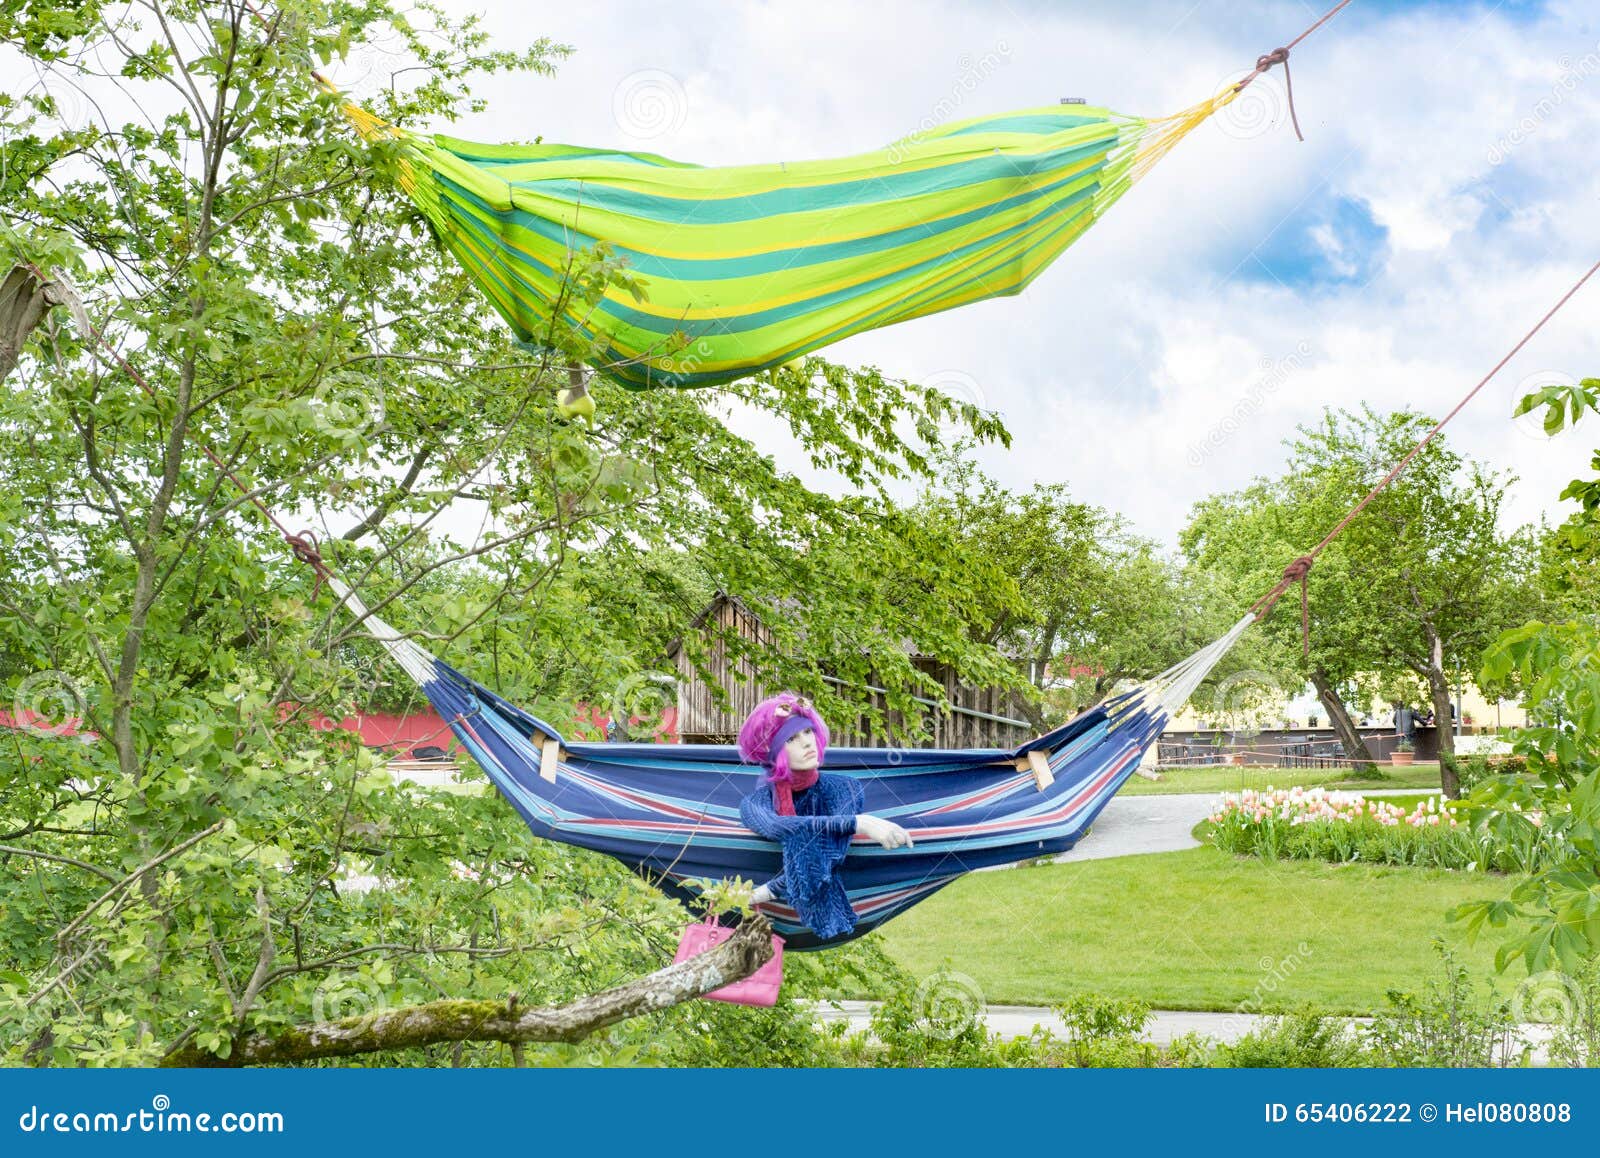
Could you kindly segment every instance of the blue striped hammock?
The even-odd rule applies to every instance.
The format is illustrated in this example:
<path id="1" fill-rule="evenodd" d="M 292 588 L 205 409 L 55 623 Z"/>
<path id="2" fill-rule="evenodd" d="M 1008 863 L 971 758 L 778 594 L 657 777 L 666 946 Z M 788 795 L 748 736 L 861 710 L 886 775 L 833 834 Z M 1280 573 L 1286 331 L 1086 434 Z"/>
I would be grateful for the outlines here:
<path id="1" fill-rule="evenodd" d="M 858 920 L 852 935 L 823 942 L 801 923 L 793 908 L 774 902 L 760 906 L 791 949 L 831 947 L 870 931 L 968 872 L 1071 850 L 1135 769 L 1170 717 L 1252 621 L 1248 615 L 1220 640 L 1143 686 L 1127 691 L 1018 748 L 973 750 L 828 748 L 825 770 L 858 778 L 864 789 L 866 811 L 897 822 L 913 833 L 913 847 L 888 850 L 858 835 L 842 865 L 842 879 Z M 691 908 L 705 880 L 767 880 L 781 871 L 780 847 L 745 828 L 738 817 L 740 800 L 755 789 L 765 769 L 744 763 L 735 747 L 718 745 L 567 742 L 555 729 L 434 657 L 371 614 L 345 584 L 332 578 L 333 589 L 414 681 L 478 764 L 538 836 L 610 855 Z"/>

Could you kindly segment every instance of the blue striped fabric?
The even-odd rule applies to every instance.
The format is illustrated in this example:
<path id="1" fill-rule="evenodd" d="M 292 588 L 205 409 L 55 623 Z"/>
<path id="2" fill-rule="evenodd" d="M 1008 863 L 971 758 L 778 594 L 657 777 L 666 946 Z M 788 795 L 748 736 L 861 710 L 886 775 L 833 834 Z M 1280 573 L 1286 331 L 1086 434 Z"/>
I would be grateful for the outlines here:
<path id="1" fill-rule="evenodd" d="M 1081 838 L 1163 729 L 1167 714 L 1137 690 L 1108 702 L 1016 750 L 876 749 L 829 747 L 825 770 L 861 780 L 868 812 L 896 821 L 913 833 L 914 847 L 889 851 L 858 835 L 843 866 L 843 880 L 859 921 L 851 937 L 821 942 L 782 904 L 762 906 L 791 949 L 804 950 L 833 945 L 868 932 L 969 871 L 1066 851 Z M 435 658 L 434 675 L 421 689 L 478 763 L 538 836 L 609 854 L 687 905 L 698 895 L 697 878 L 767 880 L 781 869 L 781 849 L 741 825 L 738 802 L 756 787 L 764 770 L 744 763 L 733 746 L 654 744 L 563 743 L 564 757 L 553 784 L 540 777 L 543 739 L 559 732 Z M 1014 763 L 1032 750 L 1046 751 L 1055 781 L 1044 791 Z"/>

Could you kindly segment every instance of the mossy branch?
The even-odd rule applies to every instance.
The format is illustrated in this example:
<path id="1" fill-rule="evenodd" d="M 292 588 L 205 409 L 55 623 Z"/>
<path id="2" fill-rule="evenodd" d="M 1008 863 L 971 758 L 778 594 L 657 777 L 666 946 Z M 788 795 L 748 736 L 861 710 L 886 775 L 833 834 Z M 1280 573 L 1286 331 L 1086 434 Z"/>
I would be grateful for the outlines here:
<path id="1" fill-rule="evenodd" d="M 170 1053 L 160 1064 L 167 1067 L 233 1067 L 268 1064 L 290 1064 L 319 1058 L 348 1056 L 447 1042 L 475 1041 L 526 1042 L 575 1042 L 612 1023 L 674 1006 L 750 976 L 772 957 L 771 928 L 766 919 L 747 919 L 728 941 L 709 951 L 608 990 L 555 1007 L 519 1008 L 515 1001 L 444 1000 L 294 1027 L 269 1034 L 248 1034 L 233 1040 L 227 1058 L 191 1045 Z"/>

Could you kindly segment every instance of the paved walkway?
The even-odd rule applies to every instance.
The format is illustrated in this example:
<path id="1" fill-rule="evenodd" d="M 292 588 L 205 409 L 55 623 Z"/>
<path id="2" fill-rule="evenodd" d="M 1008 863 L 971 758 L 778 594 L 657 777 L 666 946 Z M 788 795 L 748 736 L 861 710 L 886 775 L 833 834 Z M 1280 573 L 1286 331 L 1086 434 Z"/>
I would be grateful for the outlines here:
<path id="1" fill-rule="evenodd" d="M 1163 1046 L 1186 1033 L 1195 1032 L 1229 1043 L 1235 1042 L 1254 1027 L 1260 1019 L 1255 1015 L 1239 1013 L 1179 1011 L 1155 1011 L 1143 1039 Z M 1058 1036 L 1065 1036 L 1065 1023 L 1050 1008 L 1006 1005 L 986 1005 L 980 1013 L 989 1031 L 1008 1039 L 1027 1036 L 1035 1026 L 1042 1026 Z M 824 1022 L 843 1021 L 854 1031 L 868 1029 L 872 1011 L 878 1003 L 862 1001 L 819 1002 L 815 1007 L 816 1017 Z"/>
<path id="2" fill-rule="evenodd" d="M 1263 1021 L 1263 1015 L 1227 1012 L 1179 1011 L 1153 1011 L 1141 1040 L 1163 1046 L 1190 1032 L 1229 1044 L 1236 1042 Z M 1003 1005 L 987 1005 L 979 1013 L 988 1030 L 1006 1039 L 1027 1036 L 1035 1026 L 1043 1026 L 1059 1038 L 1066 1035 L 1065 1023 L 1050 1008 Z M 845 1021 L 851 1031 L 865 1030 L 869 1026 L 871 1013 L 877 1003 L 862 1001 L 816 1003 L 816 1017 L 824 1022 Z M 1549 1064 L 1545 1049 L 1553 1031 L 1549 1025 L 1526 1024 L 1519 1027 L 1522 1035 L 1535 1044 L 1533 1059 L 1535 1065 Z M 1343 1018 L 1350 1025 L 1370 1023 L 1371 1018 Z"/>

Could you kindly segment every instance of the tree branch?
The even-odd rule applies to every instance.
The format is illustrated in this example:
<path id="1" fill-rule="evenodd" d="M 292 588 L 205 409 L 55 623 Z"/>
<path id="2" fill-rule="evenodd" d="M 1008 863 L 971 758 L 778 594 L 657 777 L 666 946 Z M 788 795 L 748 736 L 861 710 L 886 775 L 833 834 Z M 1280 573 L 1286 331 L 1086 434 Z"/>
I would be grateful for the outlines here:
<path id="1" fill-rule="evenodd" d="M 539 1042 L 578 1042 L 601 1028 L 632 1017 L 669 1008 L 751 975 L 772 957 L 771 929 L 765 918 L 746 919 L 730 939 L 714 949 L 612 989 L 554 1007 L 519 1009 L 514 998 L 509 1001 L 444 1000 L 337 1020 L 297 1026 L 275 1034 L 254 1034 L 235 1039 L 225 1059 L 193 1045 L 169 1052 L 159 1064 L 168 1067 L 224 1067 L 295 1062 L 460 1041 Z"/>
<path id="2" fill-rule="evenodd" d="M 74 858 L 11 845 L 0 845 L 0 855 L 8 855 L 12 854 L 70 865 L 98 875 L 107 880 L 116 883 L 121 879 L 115 874 L 100 867 Z"/>

